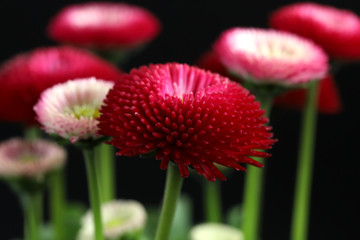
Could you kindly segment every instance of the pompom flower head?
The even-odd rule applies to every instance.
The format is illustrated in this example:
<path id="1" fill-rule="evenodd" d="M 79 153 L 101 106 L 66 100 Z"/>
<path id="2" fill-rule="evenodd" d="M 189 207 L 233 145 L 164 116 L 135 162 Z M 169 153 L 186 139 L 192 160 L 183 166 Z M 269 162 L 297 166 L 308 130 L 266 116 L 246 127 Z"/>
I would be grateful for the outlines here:
<path id="1" fill-rule="evenodd" d="M 58 83 L 64 82 L 70 79 L 89 77 L 96 77 L 108 80 L 116 80 L 120 78 L 121 73 L 112 65 L 87 52 L 69 47 L 51 47 L 47 48 L 40 48 L 28 53 L 21 54 L 3 64 L 0 69 L 0 89 L 2 90 L 0 96 L 0 120 L 14 122 L 19 122 L 27 124 L 32 124 L 36 122 L 33 107 L 38 100 L 42 91 Z"/>
<path id="2" fill-rule="evenodd" d="M 215 163 L 238 170 L 245 170 L 237 163 L 249 163 L 256 166 L 263 166 L 248 156 L 268 156 L 270 155 L 253 149 L 269 149 L 274 141 L 270 132 L 271 127 L 265 126 L 267 119 L 263 117 L 264 111 L 259 108 L 259 103 L 254 101 L 254 96 L 250 95 L 246 89 L 224 77 L 186 64 L 170 63 L 145 66 L 138 69 L 134 69 L 127 75 L 123 75 L 121 80 L 117 82 L 107 96 L 102 107 L 99 126 L 101 134 L 112 137 L 110 143 L 120 149 L 117 154 L 121 155 L 132 156 L 156 151 L 156 159 L 161 160 L 160 169 L 166 169 L 170 160 L 177 164 L 182 177 L 189 176 L 189 165 L 212 182 L 217 178 L 225 181 L 225 176 L 213 165 Z"/>
<path id="3" fill-rule="evenodd" d="M 107 239 L 124 239 L 121 237 L 132 235 L 137 235 L 141 232 L 145 225 L 146 219 L 146 212 L 144 206 L 140 203 L 136 201 L 132 200 L 116 200 L 103 204 L 101 207 L 103 227 L 104 227 L 104 237 Z M 81 220 L 82 226 L 78 235 L 77 240 L 91 240 L 95 239 L 94 232 L 94 225 L 92 219 L 92 212 L 88 211 Z"/>
<path id="4" fill-rule="evenodd" d="M 298 34 L 299 35 L 312 40 L 323 48 L 331 57 L 343 59 L 360 59 L 360 18 L 354 13 L 350 11 L 336 8 L 331 6 L 323 5 L 315 3 L 305 2 L 303 3 L 297 3 L 283 7 L 273 13 L 270 18 L 270 26 L 273 28 Z"/>
<path id="5" fill-rule="evenodd" d="M 113 82 L 106 81 L 93 78 L 88 78 L 86 79 L 78 79 L 55 85 L 42 93 L 39 102 L 33 107 L 37 115 L 37 119 L 43 126 L 45 131 L 50 134 L 56 134 L 63 138 L 68 139 L 73 143 L 79 140 L 90 140 L 99 138 L 98 129 L 98 118 L 100 114 L 99 110 L 108 91 L 113 86 Z"/>
<path id="6" fill-rule="evenodd" d="M 0 144 L 0 177 L 5 178 L 30 178 L 41 179 L 48 173 L 53 170 L 60 168 L 64 165 L 66 157 L 66 153 L 64 149 L 51 142 L 43 140 L 38 140 L 29 142 L 18 138 L 14 138 Z"/>
<path id="7" fill-rule="evenodd" d="M 232 72 L 241 76 L 243 80 L 250 81 L 260 84 L 278 85 L 287 87 L 305 83 L 315 79 L 322 79 L 328 70 L 327 57 L 320 47 L 307 40 L 289 33 L 282 32 L 274 30 L 267 30 L 248 28 L 233 28 L 223 32 L 214 45 L 215 50 L 226 67 Z"/>
<path id="8" fill-rule="evenodd" d="M 160 32 L 160 23 L 156 17 L 145 9 L 135 6 L 123 3 L 98 2 L 94 3 L 77 4 L 66 7 L 62 10 L 54 17 L 49 26 L 48 31 L 51 38 L 60 42 L 69 43 L 98 49 L 111 48 L 127 48 L 141 45 L 153 39 Z"/>

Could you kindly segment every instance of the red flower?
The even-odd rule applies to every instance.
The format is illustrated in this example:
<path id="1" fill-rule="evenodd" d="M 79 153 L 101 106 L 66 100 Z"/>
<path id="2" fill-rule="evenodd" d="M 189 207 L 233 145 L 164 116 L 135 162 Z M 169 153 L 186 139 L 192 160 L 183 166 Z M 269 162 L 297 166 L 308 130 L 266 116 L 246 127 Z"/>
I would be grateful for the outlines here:
<path id="1" fill-rule="evenodd" d="M 189 173 L 189 165 L 212 182 L 216 179 L 225 180 L 223 174 L 215 167 L 214 163 L 239 170 L 245 169 L 237 163 L 248 163 L 259 167 L 263 166 L 248 156 L 254 156 L 269 157 L 268 153 L 257 151 L 259 149 L 269 149 L 274 142 L 271 138 L 270 127 L 264 125 L 268 120 L 262 116 L 265 112 L 259 108 L 259 102 L 254 102 L 255 98 L 246 89 L 224 77 L 185 64 L 169 63 L 164 65 L 159 64 L 132 70 L 129 74 L 124 74 L 107 95 L 102 108 L 99 126 L 100 134 L 113 137 L 110 143 L 120 149 L 118 155 L 134 156 L 147 153 L 156 150 L 156 159 L 161 160 L 160 169 L 166 169 L 170 160 L 177 163 L 182 177 L 187 177 Z"/>
<path id="2" fill-rule="evenodd" d="M 341 100 L 338 89 L 334 80 L 331 75 L 329 75 L 320 81 L 320 86 L 318 98 L 318 112 L 325 114 L 337 114 L 341 111 L 342 107 Z M 307 90 L 305 89 L 300 89 L 296 90 L 291 90 L 282 95 L 275 98 L 274 105 L 279 106 L 301 110 L 302 110 L 305 103 L 306 96 Z"/>
<path id="3" fill-rule="evenodd" d="M 98 48 L 105 48 L 109 47 L 126 48 L 130 46 L 140 45 L 149 41 L 158 35 L 161 27 L 160 23 L 156 17 L 145 9 L 135 6 L 122 3 L 98 2 L 93 3 L 77 4 L 66 7 L 57 14 L 51 22 L 48 29 L 49 34 L 51 38 L 57 41 Z"/>
<path id="4" fill-rule="evenodd" d="M 270 19 L 270 26 L 276 29 L 292 32 L 304 37 L 311 39 L 316 43 L 324 48 L 327 53 L 334 58 L 351 59 L 360 59 L 360 19 L 357 15 L 350 11 L 338 9 L 330 6 L 313 3 L 298 3 L 283 7 L 273 13 Z"/>
<path id="5" fill-rule="evenodd" d="M 68 47 L 51 47 L 37 49 L 31 52 L 19 55 L 5 63 L 0 68 L 0 87 L 1 91 L 0 100 L 0 120 L 15 122 L 21 122 L 27 124 L 32 124 L 36 122 L 33 107 L 38 100 L 42 91 L 58 83 L 77 78 L 94 77 L 110 80 L 116 80 L 120 78 L 120 73 L 115 67 L 87 52 Z"/>

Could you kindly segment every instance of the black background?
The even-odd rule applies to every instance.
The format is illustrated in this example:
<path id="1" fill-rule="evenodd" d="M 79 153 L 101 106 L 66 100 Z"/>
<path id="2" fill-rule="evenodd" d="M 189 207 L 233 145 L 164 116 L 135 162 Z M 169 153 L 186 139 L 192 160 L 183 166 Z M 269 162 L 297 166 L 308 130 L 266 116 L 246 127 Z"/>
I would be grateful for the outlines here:
<path id="1" fill-rule="evenodd" d="M 309 239 L 358 239 L 359 215 L 359 158 L 360 154 L 358 105 L 360 68 L 354 64 L 343 67 L 336 77 L 344 107 L 342 113 L 337 115 L 319 115 L 316 145 L 316 156 L 312 194 Z M 293 2 L 287 1 L 174 1 L 127 1 L 130 3 L 142 6 L 150 10 L 159 17 L 163 25 L 163 32 L 142 53 L 132 59 L 125 70 L 145 64 L 175 61 L 193 64 L 203 52 L 209 49 L 214 41 L 223 30 L 235 26 L 267 27 L 268 14 L 279 7 Z M 279 141 L 270 152 L 274 155 L 266 161 L 266 191 L 264 199 L 264 211 L 262 240 L 288 240 L 297 154 L 297 142 L 301 116 L 299 112 L 273 109 L 271 123 L 274 127 L 275 136 Z M 47 38 L 45 30 L 48 21 L 58 10 L 67 5 L 78 1 L 27 1 L 14 0 L 1 2 L 0 7 L 0 61 L 4 61 L 15 54 L 42 46 L 56 45 Z M 157 204 L 161 201 L 165 176 L 165 172 L 159 169 L 159 162 L 152 159 L 137 159 L 123 158 L 117 161 L 118 183 L 118 196 L 122 198 L 131 198 L 139 200 L 145 204 Z M 4 183 L 0 181 L 0 239 L 8 239 L 22 235 L 22 215 L 16 198 Z M 67 168 L 68 198 L 72 201 L 87 202 L 87 188 L 85 180 L 85 173 L 81 153 L 70 147 L 70 156 Z M 224 209 L 241 202 L 244 173 L 240 172 L 230 177 L 223 185 Z M 192 196 L 197 207 L 195 213 L 197 222 L 202 220 L 201 184 L 192 179 L 186 179 L 182 190 Z M 0 140 L 8 139 L 12 136 L 21 134 L 21 128 L 15 124 L 0 123 Z M 315 1 L 351 10 L 360 15 L 360 5 L 354 1 Z"/>

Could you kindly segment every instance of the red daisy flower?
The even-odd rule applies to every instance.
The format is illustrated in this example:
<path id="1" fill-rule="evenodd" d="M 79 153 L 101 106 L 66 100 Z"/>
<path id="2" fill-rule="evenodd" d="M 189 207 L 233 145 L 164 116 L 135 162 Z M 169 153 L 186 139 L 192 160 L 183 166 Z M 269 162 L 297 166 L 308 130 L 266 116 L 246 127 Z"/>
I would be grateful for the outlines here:
<path id="1" fill-rule="evenodd" d="M 311 39 L 324 48 L 327 53 L 334 58 L 351 59 L 356 59 L 360 58 L 360 18 L 353 12 L 346 10 L 338 9 L 330 6 L 307 2 L 305 3 L 298 3 L 283 7 L 273 13 L 270 19 L 270 26 L 276 29 L 292 32 L 304 37 Z"/>
<path id="2" fill-rule="evenodd" d="M 32 124 L 36 123 L 33 108 L 39 98 L 42 91 L 58 83 L 66 81 L 70 79 L 92 77 L 92 76 L 108 80 L 116 80 L 120 78 L 121 73 L 112 65 L 87 52 L 69 47 L 52 47 L 48 48 L 40 48 L 28 53 L 18 55 L 2 65 L 0 68 L 0 89 L 2 89 L 0 97 L 0 120 L 12 122 L 19 122 L 27 124 Z"/>
<path id="3" fill-rule="evenodd" d="M 151 40 L 157 36 L 161 28 L 159 20 L 152 14 L 143 8 L 123 3 L 96 2 L 92 3 L 78 4 L 66 7 L 57 14 L 51 22 L 48 29 L 49 34 L 51 38 L 57 41 L 97 48 L 127 48 L 131 46 L 138 46 Z"/>
<path id="4" fill-rule="evenodd" d="M 264 112 L 249 91 L 225 77 L 184 64 L 170 63 L 145 66 L 133 70 L 128 74 L 122 75 L 121 81 L 117 81 L 107 96 L 102 107 L 99 126 L 100 134 L 113 137 L 110 143 L 120 149 L 118 155 L 134 156 L 147 153 L 156 150 L 156 159 L 161 161 L 160 169 L 166 169 L 170 160 L 177 163 L 182 177 L 187 177 L 189 173 L 189 165 L 212 182 L 216 179 L 225 180 L 223 174 L 215 167 L 214 163 L 239 170 L 245 169 L 237 163 L 248 163 L 259 167 L 263 166 L 248 156 L 270 157 L 268 153 L 261 152 L 254 149 L 269 149 L 274 142 L 271 138 L 270 127 L 264 125 L 268 120 L 263 116 Z"/>
<path id="5" fill-rule="evenodd" d="M 325 78 L 320 81 L 320 86 L 318 98 L 318 112 L 325 114 L 337 114 L 341 112 L 342 106 L 341 100 L 338 89 L 334 80 L 331 75 L 327 75 Z M 302 110 L 305 102 L 307 91 L 306 89 L 299 89 L 295 90 L 291 90 L 282 95 L 275 98 L 274 103 L 275 106 L 280 106 L 295 109 Z"/>

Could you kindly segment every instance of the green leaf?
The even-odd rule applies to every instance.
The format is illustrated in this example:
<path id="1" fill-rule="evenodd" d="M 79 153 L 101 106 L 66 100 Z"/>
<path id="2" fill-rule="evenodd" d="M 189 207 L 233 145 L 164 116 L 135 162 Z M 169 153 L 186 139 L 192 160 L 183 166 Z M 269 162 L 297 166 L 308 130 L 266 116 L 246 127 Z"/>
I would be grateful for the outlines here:
<path id="1" fill-rule="evenodd" d="M 243 214 L 242 207 L 239 203 L 239 205 L 236 205 L 229 210 L 226 217 L 227 221 L 228 224 L 234 227 L 239 228 L 239 225 L 241 229 L 243 225 Z"/>

